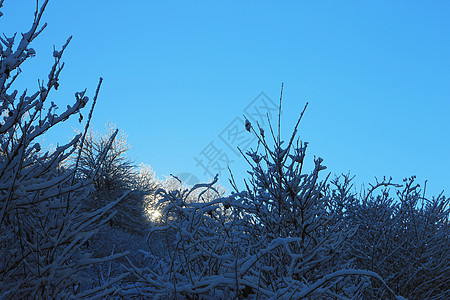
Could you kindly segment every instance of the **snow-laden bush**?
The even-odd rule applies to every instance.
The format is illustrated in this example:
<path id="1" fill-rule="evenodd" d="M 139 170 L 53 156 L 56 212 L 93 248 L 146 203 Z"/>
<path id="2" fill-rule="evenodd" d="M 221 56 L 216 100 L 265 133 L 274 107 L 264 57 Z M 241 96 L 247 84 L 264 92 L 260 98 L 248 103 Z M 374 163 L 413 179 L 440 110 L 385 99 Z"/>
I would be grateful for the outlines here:
<path id="1" fill-rule="evenodd" d="M 130 147 L 127 142 L 126 135 L 122 132 L 115 138 L 111 146 L 104 159 L 100 160 L 99 158 L 108 146 L 109 140 L 116 130 L 115 125 L 111 124 L 106 124 L 107 133 L 101 134 L 91 129 L 87 132 L 79 162 L 80 175 L 86 179 L 92 174 L 94 174 L 94 170 L 99 169 L 94 179 L 93 177 L 94 187 L 98 190 L 105 190 L 109 191 L 114 190 L 131 189 L 138 176 L 136 167 L 131 159 L 126 155 Z"/>
<path id="2" fill-rule="evenodd" d="M 88 196 L 92 182 L 88 180 L 80 180 L 77 176 L 77 164 L 73 167 L 68 167 L 66 162 L 69 156 L 82 146 L 83 135 L 79 134 L 68 143 L 58 147 L 53 151 L 43 152 L 38 141 L 42 135 L 67 119 L 78 114 L 88 101 L 85 92 L 76 92 L 75 102 L 58 113 L 56 105 L 48 100 L 49 94 L 59 88 L 59 75 L 64 66 L 61 62 L 61 56 L 69 43 L 70 37 L 62 48 L 53 52 L 54 63 L 48 76 L 48 81 L 40 81 L 37 92 L 30 93 L 26 90 L 20 93 L 13 89 L 15 81 L 20 75 L 20 65 L 37 53 L 29 44 L 42 32 L 46 25 L 39 26 L 47 1 L 36 10 L 30 30 L 20 36 L 0 37 L 0 182 L 0 298 L 7 299 L 41 298 L 46 299 L 66 299 L 76 294 L 79 288 L 80 270 L 94 263 L 107 261 L 124 255 L 115 255 L 105 258 L 91 258 L 89 254 L 83 251 L 83 245 L 96 233 L 96 228 L 111 217 L 110 210 L 121 199 L 117 199 L 98 210 L 80 213 L 80 201 Z M 117 278 L 93 290 L 78 293 L 75 297 L 80 298 L 94 294 L 105 295 L 114 292 L 107 287 L 121 278 Z M 95 104 L 101 82 L 100 80 L 93 102 Z M 107 146 L 99 159 L 104 159 L 109 146 Z M 91 115 L 92 109 L 88 119 L 87 129 Z M 114 136 L 109 141 L 110 146 Z M 94 168 L 93 173 L 99 172 Z M 4 1 L 0 1 L 1 8 Z"/>
<path id="3" fill-rule="evenodd" d="M 86 135 L 79 161 L 77 156 L 72 157 L 73 165 L 77 160 L 80 171 L 79 177 L 83 179 L 88 179 L 93 180 L 95 190 L 90 198 L 86 198 L 83 202 L 84 208 L 88 211 L 94 210 L 104 206 L 118 198 L 125 192 L 129 193 L 115 207 L 117 213 L 110 221 L 110 225 L 121 228 L 129 232 L 139 234 L 146 234 L 148 223 L 147 208 L 151 199 L 155 199 L 155 193 L 159 184 L 150 166 L 142 165 L 138 168 L 134 163 L 127 155 L 130 148 L 126 136 L 123 132 L 110 144 L 111 137 L 115 134 L 117 130 L 113 124 L 106 124 L 107 131 L 104 135 L 93 130 L 89 130 Z M 106 152 L 104 159 L 99 158 Z"/>
<path id="4" fill-rule="evenodd" d="M 133 189 L 141 191 L 146 194 L 152 194 L 157 190 L 159 183 L 158 179 L 156 177 L 155 173 L 151 167 L 150 165 L 145 164 L 141 163 L 138 168 L 136 178 L 134 182 L 133 183 Z"/>
<path id="5" fill-rule="evenodd" d="M 357 267 L 372 271 L 380 274 L 395 293 L 411 299 L 448 299 L 450 295 L 450 226 L 449 222 L 450 210 L 450 200 L 441 195 L 431 200 L 427 199 L 414 182 L 415 176 L 404 180 L 404 187 L 392 183 L 392 179 L 380 181 L 373 185 L 364 193 L 358 196 L 349 192 L 350 182 L 346 176 L 344 182 L 336 181 L 336 190 L 344 191 L 341 195 L 353 199 L 346 207 L 344 219 L 346 224 L 359 226 L 356 233 L 352 239 L 347 242 L 345 247 L 347 256 L 353 258 Z M 370 294 L 372 298 L 382 298 L 382 294 L 376 288 L 375 283 Z"/>
<path id="6" fill-rule="evenodd" d="M 201 299 L 240 298 L 259 299 L 274 298 L 289 299 L 346 298 L 361 297 L 370 287 L 372 280 L 383 287 L 386 299 L 395 295 L 385 284 L 382 278 L 374 272 L 352 268 L 351 261 L 344 263 L 340 260 L 346 241 L 352 237 L 358 227 L 343 224 L 342 211 L 345 203 L 334 204 L 326 193 L 325 181 L 319 182 L 319 173 L 324 169 L 321 158 L 315 159 L 315 167 L 309 175 L 303 172 L 306 144 L 295 139 L 301 116 L 286 146 L 280 139 L 280 126 L 277 134 L 271 129 L 274 146 L 270 148 L 263 130 L 259 126 L 256 130 L 246 121 L 246 129 L 256 135 L 261 151 L 249 151 L 246 157 L 251 167 L 251 180 L 245 182 L 246 189 L 240 192 L 233 180 L 236 192 L 227 197 L 220 197 L 211 201 L 186 201 L 199 188 L 213 189 L 217 178 L 210 184 L 197 185 L 182 192 L 160 190 L 161 203 L 164 207 L 161 220 L 162 225 L 151 230 L 149 237 L 150 250 L 147 254 L 154 262 L 151 266 L 140 268 L 131 264 L 129 270 L 134 273 L 137 281 L 122 291 L 124 295 L 137 294 L 145 297 Z M 162 247 L 153 241 L 161 241 L 168 251 L 160 251 Z"/>

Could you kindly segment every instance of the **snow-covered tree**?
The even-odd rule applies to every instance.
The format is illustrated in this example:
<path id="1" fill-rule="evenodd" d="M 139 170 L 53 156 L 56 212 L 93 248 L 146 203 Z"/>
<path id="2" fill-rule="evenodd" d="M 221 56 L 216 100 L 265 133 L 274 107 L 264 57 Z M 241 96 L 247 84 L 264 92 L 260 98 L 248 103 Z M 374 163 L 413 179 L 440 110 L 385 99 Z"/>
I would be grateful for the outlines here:
<path id="1" fill-rule="evenodd" d="M 122 132 L 116 136 L 111 146 L 104 159 L 99 159 L 109 145 L 108 144 L 111 137 L 116 131 L 115 125 L 111 124 L 106 125 L 107 130 L 106 134 L 101 134 L 91 129 L 87 132 L 79 162 L 80 177 L 86 178 L 95 173 L 94 185 L 97 190 L 112 190 L 131 189 L 137 177 L 137 171 L 133 161 L 127 156 L 127 152 L 130 148 L 127 142 L 126 135 Z M 94 172 L 97 168 L 98 172 Z"/>
<path id="2" fill-rule="evenodd" d="M 75 101 L 60 112 L 54 103 L 49 100 L 49 95 L 59 88 L 59 76 L 64 66 L 60 60 L 71 38 L 60 49 L 53 52 L 54 62 L 50 69 L 48 80 L 40 81 L 36 91 L 31 93 L 27 90 L 20 91 L 14 89 L 15 80 L 21 75 L 21 64 L 36 55 L 36 51 L 30 46 L 47 25 L 40 23 L 48 1 L 44 1 L 42 5 L 37 7 L 31 27 L 27 32 L 17 35 L 0 37 L 0 196 L 0 298 L 7 299 L 40 298 L 49 299 L 65 299 L 78 292 L 80 270 L 94 263 L 110 260 L 122 255 L 116 255 L 106 258 L 91 258 L 82 249 L 84 244 L 96 232 L 96 228 L 112 216 L 107 214 L 120 198 L 97 210 L 86 213 L 80 213 L 80 200 L 89 196 L 91 181 L 77 179 L 78 164 L 71 168 L 64 162 L 82 146 L 83 135 L 79 134 L 68 143 L 58 147 L 53 151 L 43 152 L 38 141 L 41 136 L 72 116 L 76 117 L 89 101 L 85 91 L 75 93 Z M 96 290 L 86 291 L 76 297 L 88 296 L 94 293 L 107 294 L 111 292 L 106 289 L 111 282 Z M 95 104 L 101 83 L 101 79 L 92 103 Z M 114 137 L 113 136 L 102 155 L 102 159 L 105 155 Z M 91 110 L 86 127 L 87 129 L 92 112 Z M 4 1 L 0 0 L 0 9 Z"/>
<path id="3" fill-rule="evenodd" d="M 77 160 L 80 172 L 78 174 L 79 178 L 93 180 L 95 190 L 90 198 L 83 200 L 84 208 L 88 211 L 102 207 L 114 200 L 127 190 L 127 196 L 119 203 L 115 207 L 117 214 L 110 220 L 110 224 L 116 227 L 119 227 L 131 233 L 146 234 L 149 221 L 148 211 L 155 203 L 156 198 L 155 193 L 160 184 L 150 166 L 141 164 L 138 168 L 127 154 L 130 147 L 127 141 L 126 134 L 122 131 L 114 140 L 110 146 L 109 144 L 110 138 L 118 131 L 113 124 L 106 124 L 107 133 L 101 134 L 91 129 L 87 132 L 83 147 L 79 161 L 76 155 L 72 159 L 74 165 Z M 105 157 L 100 159 L 108 147 L 110 147 Z"/>

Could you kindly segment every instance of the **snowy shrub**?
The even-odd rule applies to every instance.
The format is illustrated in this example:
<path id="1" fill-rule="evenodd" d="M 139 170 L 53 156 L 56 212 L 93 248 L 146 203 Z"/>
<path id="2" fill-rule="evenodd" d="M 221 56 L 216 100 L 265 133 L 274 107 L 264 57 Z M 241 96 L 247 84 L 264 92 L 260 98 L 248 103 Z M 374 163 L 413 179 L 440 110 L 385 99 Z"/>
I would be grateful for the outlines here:
<path id="1" fill-rule="evenodd" d="M 346 209 L 346 223 L 358 225 L 358 229 L 352 240 L 348 242 L 346 246 L 348 255 L 354 258 L 357 267 L 366 269 L 380 274 L 395 293 L 411 299 L 445 299 L 450 297 L 450 242 L 449 205 L 450 201 L 441 195 L 431 200 L 426 199 L 414 182 L 415 176 L 404 180 L 404 187 L 393 183 L 389 180 L 378 181 L 359 197 L 360 201 L 353 201 Z M 382 294 L 375 288 L 370 294 L 374 298 L 381 298 Z M 339 186 L 348 186 L 348 182 Z M 382 189 L 377 195 L 375 192 Z M 375 283 L 372 287 L 377 288 Z"/>
<path id="2" fill-rule="evenodd" d="M 357 226 L 348 226 L 344 232 L 342 213 L 345 202 L 335 206 L 326 193 L 326 181 L 319 182 L 319 173 L 324 169 L 321 158 L 315 159 L 315 167 L 309 175 L 302 172 L 307 145 L 295 139 L 301 116 L 286 146 L 280 139 L 280 125 L 276 135 L 270 125 L 274 146 L 270 147 L 261 128 L 254 129 L 250 123 L 246 121 L 246 129 L 258 138 L 258 149 L 247 153 L 246 158 L 251 167 L 251 179 L 245 182 L 246 190 L 240 191 L 232 180 L 236 192 L 227 197 L 220 197 L 211 201 L 186 201 L 199 187 L 212 191 L 217 178 L 210 184 L 197 185 L 182 192 L 160 190 L 161 202 L 164 206 L 161 219 L 161 226 L 153 228 L 149 235 L 150 252 L 146 254 L 154 261 L 151 266 L 140 268 L 131 264 L 127 269 L 136 276 L 136 281 L 123 291 L 123 295 L 138 294 L 145 297 L 200 299 L 241 298 L 263 299 L 268 298 L 297 299 L 304 298 L 359 298 L 371 286 L 371 279 L 385 289 L 384 297 L 394 297 L 393 292 L 386 285 L 381 277 L 376 272 L 353 269 L 351 263 L 338 263 L 346 242 L 357 230 Z M 167 251 L 161 252 L 154 241 L 165 243 Z"/>
<path id="3" fill-rule="evenodd" d="M 97 190 L 113 190 L 130 189 L 136 180 L 137 174 L 134 163 L 126 154 L 130 147 L 127 142 L 126 135 L 122 132 L 115 138 L 111 146 L 104 159 L 100 160 L 99 158 L 108 146 L 110 138 L 116 131 L 115 125 L 109 124 L 106 126 L 108 132 L 103 135 L 90 129 L 87 133 L 79 162 L 80 175 L 87 179 L 97 169 L 99 170 L 93 179 L 94 185 Z"/>
<path id="4" fill-rule="evenodd" d="M 135 181 L 133 183 L 133 189 L 135 189 L 141 191 L 146 194 L 151 194 L 155 193 L 159 185 L 159 181 L 156 177 L 155 173 L 152 168 L 148 165 L 144 164 L 140 164 L 138 170 L 137 168 L 137 173 Z"/>
<path id="5" fill-rule="evenodd" d="M 110 221 L 110 225 L 120 228 L 132 233 L 141 234 L 146 234 L 148 223 L 147 208 L 155 197 L 155 193 L 159 184 L 150 166 L 142 165 L 139 168 L 135 166 L 133 161 L 127 156 L 127 152 L 130 148 L 127 142 L 126 135 L 122 132 L 112 143 L 103 160 L 99 159 L 109 146 L 109 141 L 117 130 L 113 125 L 109 124 L 107 127 L 108 133 L 103 135 L 91 130 L 87 133 L 84 146 L 79 160 L 80 178 L 85 179 L 92 179 L 94 183 L 95 191 L 92 196 L 85 199 L 83 203 L 87 211 L 97 209 L 106 205 L 113 201 L 126 191 L 128 194 L 124 197 L 122 201 L 115 206 L 117 213 Z M 72 160 L 77 161 L 76 155 Z M 99 172 L 95 172 L 98 168 Z"/>
<path id="6" fill-rule="evenodd" d="M 29 45 L 42 31 L 46 25 L 39 26 L 47 1 L 35 12 L 34 20 L 30 30 L 19 37 L 15 35 L 11 37 L 0 37 L 0 113 L 1 117 L 0 130 L 0 298 L 5 299 L 41 298 L 48 299 L 65 299 L 77 294 L 79 287 L 80 271 L 93 263 L 109 261 L 124 254 L 118 254 L 103 258 L 92 258 L 83 249 L 83 245 L 96 233 L 96 228 L 111 217 L 110 211 L 120 198 L 97 210 L 84 213 L 80 212 L 80 200 L 89 196 L 91 181 L 77 179 L 77 167 L 67 168 L 64 162 L 82 145 L 83 135 L 77 135 L 69 143 L 57 147 L 55 151 L 42 152 L 38 140 L 45 133 L 69 118 L 78 114 L 88 101 L 85 92 L 76 92 L 75 102 L 59 113 L 54 102 L 48 103 L 49 93 L 59 88 L 59 75 L 64 65 L 60 61 L 63 53 L 69 43 L 70 37 L 60 50 L 52 52 L 55 60 L 48 76 L 48 81 L 40 81 L 37 91 L 31 94 L 26 91 L 20 93 L 12 88 L 20 73 L 20 65 L 37 53 Z M 76 297 L 80 298 L 94 294 L 105 295 L 114 292 L 107 287 L 121 278 L 117 278 L 93 290 L 78 293 Z M 93 102 L 95 104 L 101 82 L 100 80 Z M 109 145 L 100 156 L 104 157 Z M 0 1 L 1 8 L 4 1 Z"/>

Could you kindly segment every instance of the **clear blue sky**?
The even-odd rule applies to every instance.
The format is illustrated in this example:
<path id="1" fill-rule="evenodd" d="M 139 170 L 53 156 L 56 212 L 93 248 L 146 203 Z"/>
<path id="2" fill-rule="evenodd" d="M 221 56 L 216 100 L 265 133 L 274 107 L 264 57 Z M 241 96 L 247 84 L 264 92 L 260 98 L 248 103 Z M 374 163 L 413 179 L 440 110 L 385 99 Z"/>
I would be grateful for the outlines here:
<path id="1" fill-rule="evenodd" d="M 104 76 L 104 83 L 94 115 L 93 126 L 102 130 L 106 122 L 111 121 L 128 134 L 128 141 L 133 146 L 129 154 L 135 161 L 150 164 L 159 176 L 189 172 L 204 180 L 208 178 L 195 160 L 210 143 L 234 162 L 229 165 L 239 179 L 247 168 L 243 159 L 236 156 L 219 136 L 226 128 L 244 114 L 244 110 L 262 91 L 276 103 L 279 97 L 281 82 L 285 82 L 282 122 L 283 136 L 286 140 L 306 101 L 311 102 L 300 129 L 301 140 L 310 142 L 308 159 L 312 162 L 314 155 L 323 157 L 329 171 L 336 174 L 350 172 L 356 176 L 356 184 L 372 182 L 374 177 L 391 176 L 397 181 L 415 174 L 421 183 L 428 178 L 428 195 L 437 194 L 444 189 L 449 195 L 450 145 L 450 2 L 446 1 L 206 1 L 135 1 L 95 0 L 60 1 L 52 0 L 43 18 L 49 25 L 34 45 L 37 55 L 23 69 L 23 76 L 16 87 L 36 88 L 38 78 L 47 78 L 53 45 L 61 46 L 69 35 L 75 36 L 65 55 L 66 67 L 61 78 L 61 89 L 53 98 L 63 107 L 72 101 L 74 92 L 86 88 L 92 96 L 99 78 Z M 2 10 L 5 15 L 0 20 L 1 32 L 26 31 L 31 23 L 35 0 L 6 0 Z M 60 128 L 47 140 L 66 139 L 73 135 L 74 122 Z M 227 180 L 226 172 L 220 178 Z"/>

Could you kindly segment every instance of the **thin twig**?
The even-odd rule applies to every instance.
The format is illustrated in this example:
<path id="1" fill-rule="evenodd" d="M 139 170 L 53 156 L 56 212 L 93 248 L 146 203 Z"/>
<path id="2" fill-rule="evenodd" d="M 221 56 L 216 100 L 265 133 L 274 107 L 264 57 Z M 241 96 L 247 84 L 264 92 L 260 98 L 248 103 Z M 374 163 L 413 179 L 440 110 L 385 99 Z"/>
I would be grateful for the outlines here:
<path id="1" fill-rule="evenodd" d="M 92 116 L 93 112 L 97 99 L 98 95 L 103 79 L 104 78 L 100 77 L 98 85 L 96 91 L 93 101 L 93 103 L 90 111 L 88 117 L 84 132 L 81 140 L 78 154 L 75 166 L 75 169 L 72 181 L 72 185 L 75 181 L 75 176 L 78 169 L 79 161 L 81 157 L 83 147 L 84 143 L 88 130 Z"/>

